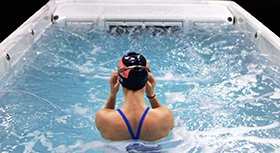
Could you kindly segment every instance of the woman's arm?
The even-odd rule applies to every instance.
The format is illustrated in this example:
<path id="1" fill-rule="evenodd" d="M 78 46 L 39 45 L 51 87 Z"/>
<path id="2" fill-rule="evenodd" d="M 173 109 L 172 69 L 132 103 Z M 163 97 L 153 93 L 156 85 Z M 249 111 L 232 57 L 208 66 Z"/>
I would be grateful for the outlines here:
<path id="1" fill-rule="evenodd" d="M 152 97 L 154 98 L 149 98 L 149 101 L 153 109 L 154 108 L 162 107 L 162 105 L 158 99 L 156 98 L 158 97 Z"/>
<path id="2" fill-rule="evenodd" d="M 147 96 L 152 107 L 153 108 L 163 107 L 162 106 L 162 105 L 158 99 L 157 98 L 154 92 L 155 84 L 156 84 L 156 80 L 153 76 L 152 73 L 149 72 L 148 75 L 148 81 L 146 85 L 146 96 Z"/>
<path id="3" fill-rule="evenodd" d="M 159 114 L 158 112 L 159 117 L 160 115 L 164 121 L 162 124 L 163 131 L 169 133 L 166 131 L 168 131 L 174 127 L 174 117 L 172 111 L 168 108 L 162 105 L 158 99 L 157 98 L 154 92 L 155 84 L 156 84 L 156 80 L 152 75 L 152 73 L 148 73 L 149 76 L 148 81 L 146 87 L 146 95 L 149 99 L 150 105 L 151 103 L 152 108 L 158 108 Z"/>
<path id="4" fill-rule="evenodd" d="M 111 77 L 110 78 L 109 83 L 110 81 L 110 95 L 109 95 L 105 104 L 104 109 L 114 109 L 115 107 L 116 99 L 116 95 L 119 89 L 119 86 L 120 84 L 118 80 L 118 74 L 117 72 L 113 72 Z"/>

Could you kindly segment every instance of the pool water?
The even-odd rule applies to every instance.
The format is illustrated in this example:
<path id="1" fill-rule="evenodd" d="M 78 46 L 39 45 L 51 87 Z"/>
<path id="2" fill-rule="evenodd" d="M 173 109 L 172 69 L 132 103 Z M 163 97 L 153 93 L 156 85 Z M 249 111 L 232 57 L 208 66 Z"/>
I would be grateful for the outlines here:
<path id="1" fill-rule="evenodd" d="M 141 148 L 151 148 L 158 152 L 187 152 L 191 153 L 232 152 L 280 152 L 280 71 L 279 66 L 271 64 L 267 59 L 267 55 L 262 53 L 250 40 L 245 33 L 231 25 L 219 23 L 197 24 L 188 31 L 174 30 L 148 27 L 144 29 L 138 28 L 132 28 L 127 30 L 120 28 L 113 28 L 110 32 L 98 30 L 89 25 L 78 24 L 74 25 L 52 25 L 33 45 L 31 49 L 27 51 L 16 65 L 1 78 L 0 85 L 0 152 L 120 152 L 141 152 Z M 112 72 L 116 70 L 119 59 L 130 50 L 143 54 L 148 60 L 151 70 L 157 81 L 155 92 L 161 103 L 173 111 L 175 119 L 175 127 L 166 138 L 152 142 L 139 141 L 140 147 L 131 148 L 132 141 L 109 141 L 102 138 L 94 123 L 95 113 L 103 107 L 109 93 L 109 78 Z M 124 97 L 120 88 L 117 98 L 116 108 L 121 106 Z"/>

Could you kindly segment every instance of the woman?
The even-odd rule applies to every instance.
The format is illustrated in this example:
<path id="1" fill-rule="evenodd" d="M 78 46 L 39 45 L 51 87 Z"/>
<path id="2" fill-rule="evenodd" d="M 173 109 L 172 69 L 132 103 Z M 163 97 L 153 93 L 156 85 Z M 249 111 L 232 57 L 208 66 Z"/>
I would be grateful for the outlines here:
<path id="1" fill-rule="evenodd" d="M 133 51 L 122 57 L 118 64 L 118 72 L 114 72 L 110 78 L 110 94 L 103 109 L 99 110 L 96 115 L 95 123 L 103 138 L 111 140 L 116 140 L 139 139 L 149 141 L 157 140 L 166 137 L 174 125 L 174 119 L 173 114 L 170 109 L 162 105 L 155 95 L 154 90 L 156 81 L 148 67 L 148 63 L 144 56 Z M 119 109 L 115 109 L 116 97 L 120 84 L 121 84 L 125 99 L 123 105 Z M 147 106 L 144 100 L 144 93 L 148 97 L 151 107 L 151 108 Z"/>

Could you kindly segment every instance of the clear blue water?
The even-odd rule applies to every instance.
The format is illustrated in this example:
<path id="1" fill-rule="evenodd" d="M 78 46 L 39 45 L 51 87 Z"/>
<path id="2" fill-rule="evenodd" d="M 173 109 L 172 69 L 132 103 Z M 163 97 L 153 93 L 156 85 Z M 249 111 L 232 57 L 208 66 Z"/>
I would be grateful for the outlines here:
<path id="1" fill-rule="evenodd" d="M 91 27 L 79 25 L 67 27 L 55 25 L 49 28 L 33 46 L 10 71 L 5 74 L 0 83 L 0 152 L 114 152 L 124 152 L 133 141 L 120 141 L 114 142 L 102 139 L 95 125 L 94 120 L 96 111 L 103 107 L 109 92 L 108 80 L 112 72 L 116 70 L 119 59 L 127 52 L 134 51 L 141 53 L 148 59 L 151 70 L 157 80 L 156 94 L 161 102 L 173 111 L 175 118 L 175 127 L 167 137 L 157 141 L 151 142 L 140 141 L 142 148 L 153 147 L 159 148 L 158 152 L 187 152 L 191 153 L 232 152 L 280 152 L 280 70 L 278 66 L 272 64 L 266 59 L 267 55 L 261 53 L 246 35 L 231 25 L 217 24 L 201 24 L 193 27 L 190 31 L 170 33 L 153 28 L 143 31 L 135 29 L 126 34 L 109 33 L 102 31 L 98 31 Z M 120 90 L 117 99 L 117 108 L 123 103 L 123 95 Z"/>

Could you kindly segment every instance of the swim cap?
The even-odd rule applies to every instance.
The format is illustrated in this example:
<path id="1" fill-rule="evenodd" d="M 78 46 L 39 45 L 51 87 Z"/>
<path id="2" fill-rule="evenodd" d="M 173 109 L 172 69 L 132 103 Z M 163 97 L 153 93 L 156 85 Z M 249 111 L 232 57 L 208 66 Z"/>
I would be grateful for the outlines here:
<path id="1" fill-rule="evenodd" d="M 119 81 L 123 87 L 127 88 L 128 89 L 136 91 L 137 90 L 141 89 L 146 85 L 148 78 L 148 72 L 150 71 L 148 67 L 148 63 L 144 56 L 138 53 L 134 52 L 129 52 L 121 58 L 118 64 L 118 71 Z"/>

